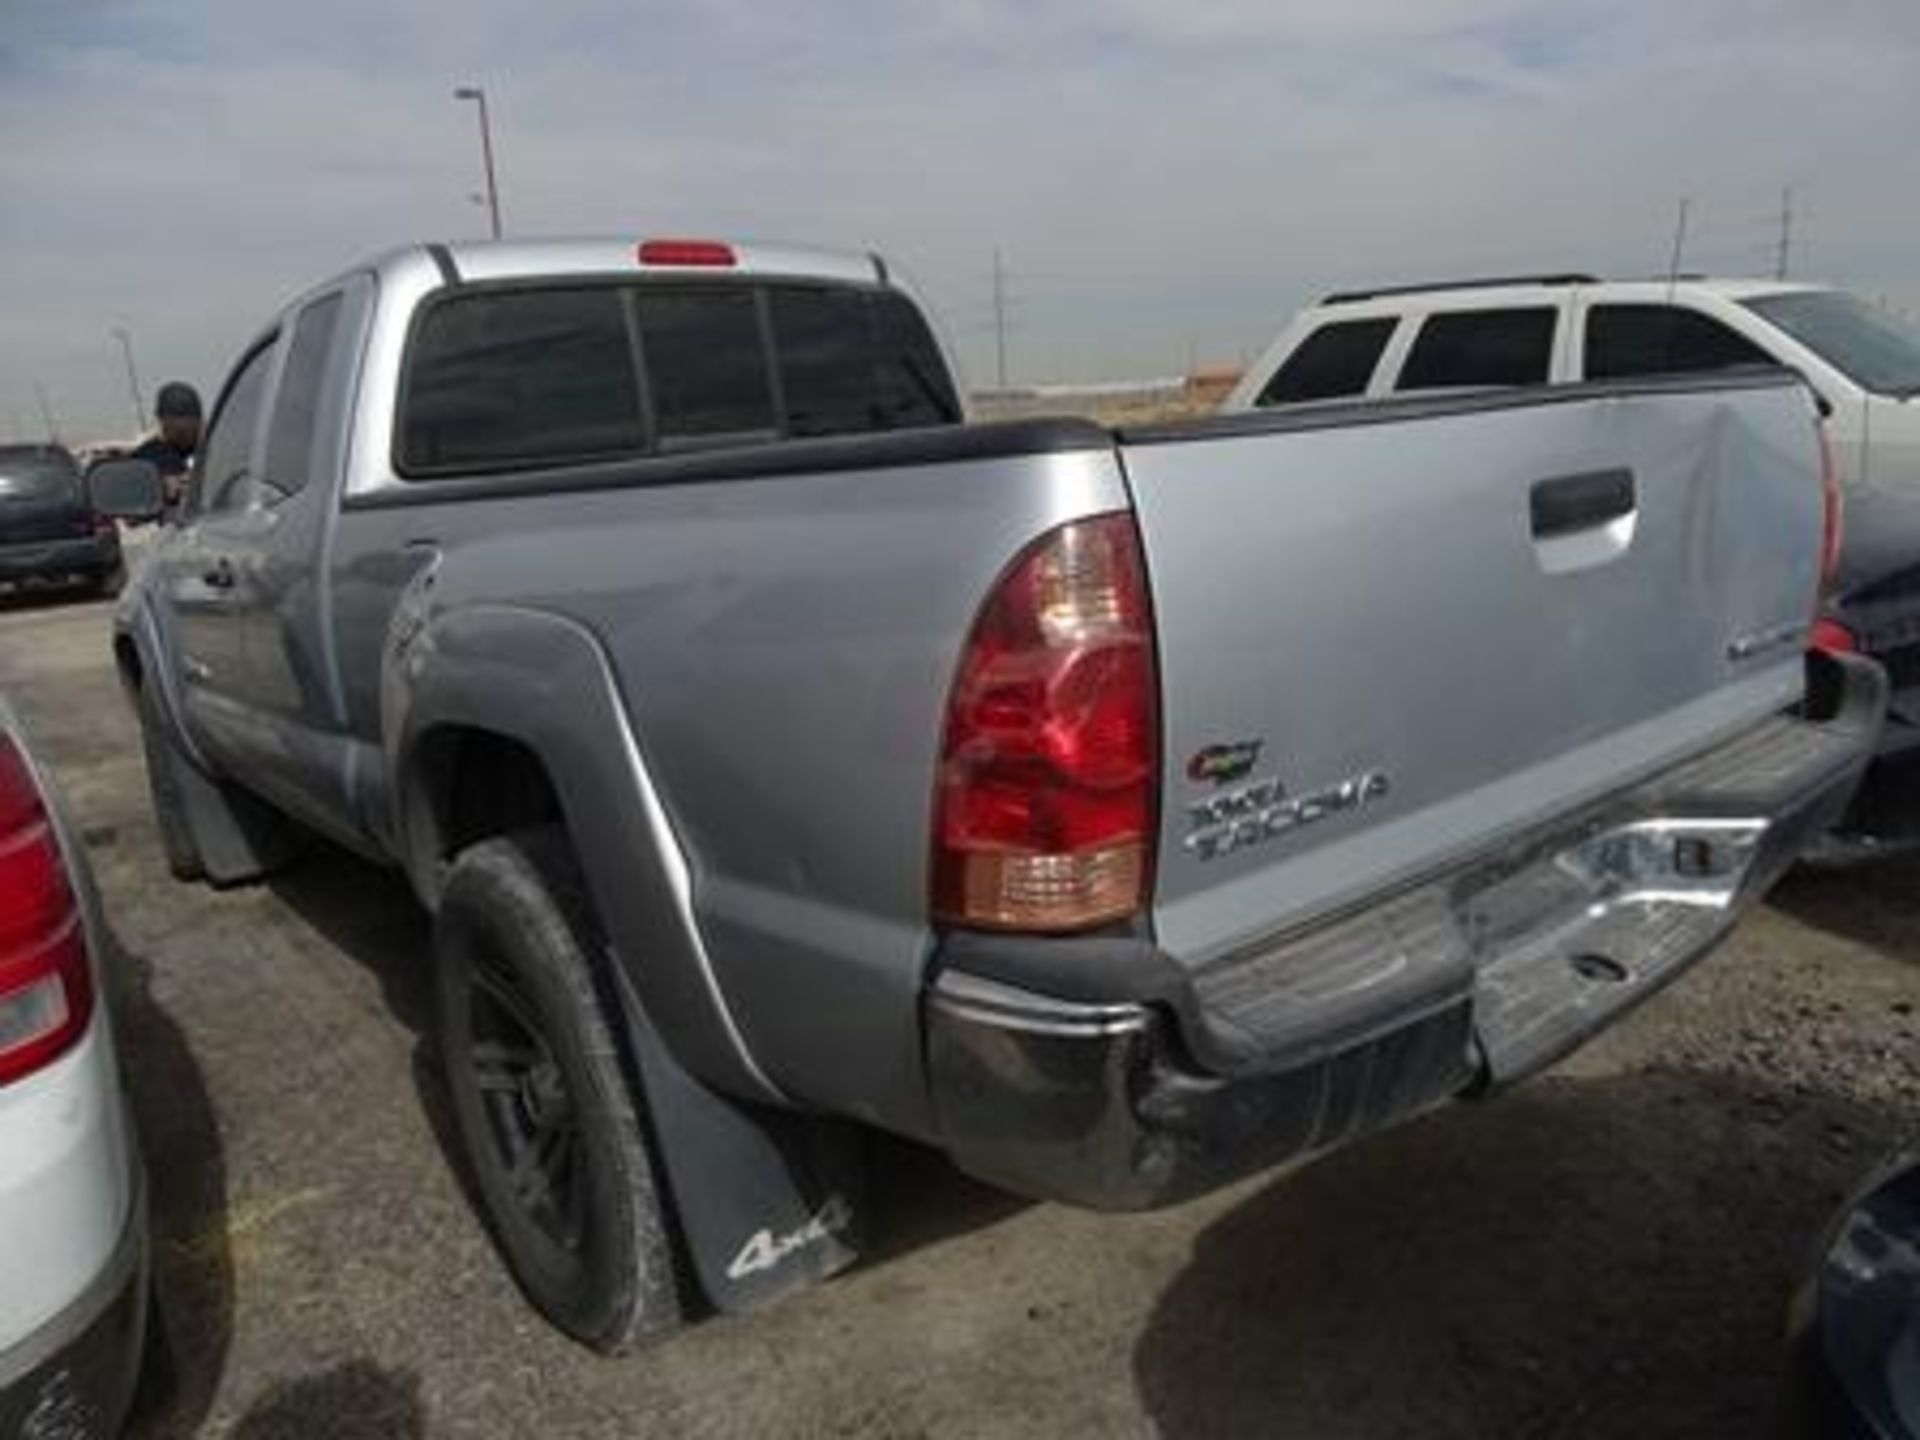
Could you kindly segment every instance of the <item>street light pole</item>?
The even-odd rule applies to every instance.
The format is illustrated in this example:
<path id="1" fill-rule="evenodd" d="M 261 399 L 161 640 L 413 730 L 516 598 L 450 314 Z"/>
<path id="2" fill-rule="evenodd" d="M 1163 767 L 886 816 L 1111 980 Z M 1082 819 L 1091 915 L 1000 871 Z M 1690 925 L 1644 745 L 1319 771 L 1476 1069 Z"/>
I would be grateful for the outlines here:
<path id="1" fill-rule="evenodd" d="M 477 103 L 492 236 L 496 241 L 502 237 L 501 219 L 486 94 L 482 88 L 463 86 L 454 90 L 454 98 L 461 100 L 470 100 Z"/>
<path id="2" fill-rule="evenodd" d="M 123 327 L 115 326 L 111 332 L 118 341 L 122 350 L 136 418 L 136 432 L 146 424 L 146 410 L 136 366 L 129 331 Z"/>

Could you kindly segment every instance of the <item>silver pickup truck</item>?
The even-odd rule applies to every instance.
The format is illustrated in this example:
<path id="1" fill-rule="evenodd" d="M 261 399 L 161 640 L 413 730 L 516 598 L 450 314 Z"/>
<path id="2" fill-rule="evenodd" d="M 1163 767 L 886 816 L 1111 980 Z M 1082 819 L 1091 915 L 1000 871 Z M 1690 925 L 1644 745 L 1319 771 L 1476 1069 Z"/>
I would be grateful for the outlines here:
<path id="1" fill-rule="evenodd" d="M 1109 1209 L 1156 1206 L 1538 1071 L 1658 989 L 1713 945 L 1846 800 L 1878 729 L 1885 685 L 1871 664 L 1802 653 L 1821 580 L 1824 502 L 1812 399 L 1786 371 L 1440 396 L 1117 431 L 1074 420 L 969 425 L 939 342 L 899 278 L 874 256 L 657 241 L 425 246 L 395 252 L 302 295 L 250 345 L 222 390 L 185 508 L 122 597 L 113 647 L 143 726 L 157 818 L 177 874 L 234 884 L 283 864 L 306 829 L 403 869 L 435 921 L 437 1044 L 467 1161 L 498 1244 L 528 1296 L 567 1332 L 604 1349 L 672 1329 L 704 1306 L 743 1309 L 845 1265 L 860 1251 L 865 1126 L 910 1136 L 1010 1190 Z M 91 475 L 96 504 L 127 519 L 154 512 L 158 490 L 140 462 L 109 462 Z"/>

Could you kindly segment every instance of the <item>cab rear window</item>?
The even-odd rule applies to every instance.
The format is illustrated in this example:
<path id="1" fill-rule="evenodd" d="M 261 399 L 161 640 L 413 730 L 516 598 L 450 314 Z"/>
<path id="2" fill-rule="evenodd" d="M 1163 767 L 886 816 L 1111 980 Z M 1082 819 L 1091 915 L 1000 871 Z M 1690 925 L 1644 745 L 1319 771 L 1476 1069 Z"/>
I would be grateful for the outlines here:
<path id="1" fill-rule="evenodd" d="M 533 464 L 562 464 L 614 457 L 640 449 L 646 441 L 636 364 L 620 292 L 604 288 L 485 291 L 451 297 L 425 312 L 415 336 L 405 392 L 402 453 L 405 469 L 432 474 Z"/>
<path id="2" fill-rule="evenodd" d="M 852 434 L 955 422 L 961 410 L 937 346 L 914 306 L 896 291 L 803 283 L 570 285 L 473 288 L 431 302 L 416 322 L 403 387 L 396 465 L 403 475 L 422 478 L 564 465 L 779 439 Z"/>

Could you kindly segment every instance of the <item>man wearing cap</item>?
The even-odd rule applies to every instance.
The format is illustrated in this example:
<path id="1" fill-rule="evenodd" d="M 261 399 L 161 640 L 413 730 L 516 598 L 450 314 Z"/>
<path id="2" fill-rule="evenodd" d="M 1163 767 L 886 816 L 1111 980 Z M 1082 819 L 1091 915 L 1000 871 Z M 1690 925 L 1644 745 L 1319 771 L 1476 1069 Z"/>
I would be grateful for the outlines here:
<path id="1" fill-rule="evenodd" d="M 161 473 L 164 487 L 167 517 L 171 518 L 183 498 L 190 464 L 201 438 L 202 416 L 200 397 L 191 385 L 176 381 L 164 384 L 157 394 L 155 408 L 158 430 L 130 452 L 132 457 L 151 461 Z"/>

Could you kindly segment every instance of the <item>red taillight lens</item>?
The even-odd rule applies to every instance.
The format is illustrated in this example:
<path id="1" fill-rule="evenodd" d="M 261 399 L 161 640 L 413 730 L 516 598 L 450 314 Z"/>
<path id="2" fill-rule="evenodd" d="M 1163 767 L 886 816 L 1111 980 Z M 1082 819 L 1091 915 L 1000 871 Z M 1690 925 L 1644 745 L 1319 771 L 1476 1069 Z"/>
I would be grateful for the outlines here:
<path id="1" fill-rule="evenodd" d="M 48 812 L 24 758 L 10 741 L 0 736 L 0 1086 L 41 1069 L 70 1048 L 86 1030 L 94 1001 L 80 909 L 70 886 Z"/>
<path id="2" fill-rule="evenodd" d="M 642 242 L 638 248 L 638 258 L 641 264 L 686 267 L 727 268 L 735 266 L 737 262 L 734 250 L 727 244 L 707 240 L 659 239 Z"/>
<path id="3" fill-rule="evenodd" d="M 1815 622 L 1810 633 L 1808 642 L 1809 648 L 1832 654 L 1847 654 L 1858 653 L 1859 648 L 1857 639 L 1851 631 L 1838 621 L 1822 617 Z"/>
<path id="4" fill-rule="evenodd" d="M 1823 507 L 1823 537 L 1821 554 L 1820 593 L 1823 598 L 1830 593 L 1838 578 L 1844 531 L 1844 505 L 1836 464 L 1825 423 L 1816 422 L 1819 445 Z"/>
<path id="5" fill-rule="evenodd" d="M 936 799 L 932 903 L 938 920 L 969 927 L 1055 931 L 1083 929 L 1136 913 L 1146 902 L 1157 819 L 1158 683 L 1151 612 L 1139 539 L 1131 515 L 1113 514 L 1060 526 L 1024 551 L 998 581 L 975 620 L 950 696 Z"/>

